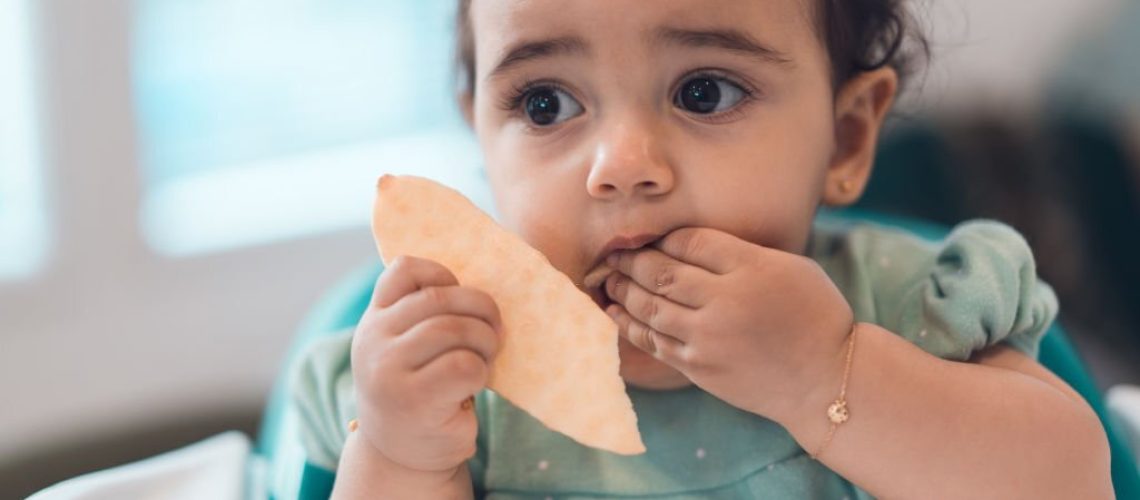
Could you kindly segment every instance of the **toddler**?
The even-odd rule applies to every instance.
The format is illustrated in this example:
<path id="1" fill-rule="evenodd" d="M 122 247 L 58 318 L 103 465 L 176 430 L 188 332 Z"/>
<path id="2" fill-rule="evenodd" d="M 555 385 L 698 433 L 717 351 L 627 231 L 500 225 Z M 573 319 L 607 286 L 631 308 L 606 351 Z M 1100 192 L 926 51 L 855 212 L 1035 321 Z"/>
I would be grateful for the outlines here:
<path id="1" fill-rule="evenodd" d="M 877 138 L 905 74 L 912 24 L 903 0 L 461 0 L 458 10 L 463 112 L 479 140 L 501 224 L 521 236 L 596 300 L 619 326 L 621 367 L 648 453 L 625 457 L 581 446 L 484 389 L 498 343 L 499 311 L 488 294 L 462 285 L 438 262 L 400 257 L 380 276 L 370 306 L 353 331 L 313 344 L 297 368 L 294 397 L 309 461 L 337 473 L 333 496 L 340 498 L 973 498 L 1111 498 L 1107 442 L 1098 420 L 1079 395 L 1035 361 L 1038 342 L 1056 315 L 1056 298 L 1037 277 L 1030 249 L 1014 230 L 994 222 L 963 223 L 942 242 L 928 243 L 901 232 L 867 225 L 837 225 L 815 220 L 820 207 L 845 207 L 860 198 L 871 172 Z"/>

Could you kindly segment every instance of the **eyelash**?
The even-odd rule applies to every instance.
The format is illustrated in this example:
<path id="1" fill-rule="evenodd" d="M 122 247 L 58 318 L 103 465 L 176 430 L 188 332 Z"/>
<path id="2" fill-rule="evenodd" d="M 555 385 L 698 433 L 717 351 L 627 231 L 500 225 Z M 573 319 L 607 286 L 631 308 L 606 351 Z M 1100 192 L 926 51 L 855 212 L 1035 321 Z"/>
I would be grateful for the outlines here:
<path id="1" fill-rule="evenodd" d="M 500 100 L 499 105 L 501 109 L 505 111 L 520 112 L 523 102 L 530 93 L 538 89 L 547 88 L 573 95 L 566 87 L 556 82 L 547 80 L 528 80 L 519 85 L 514 85 L 508 93 Z"/>
<path id="2" fill-rule="evenodd" d="M 679 86 L 695 78 L 707 78 L 717 80 L 723 80 L 738 87 L 744 95 L 740 102 L 730 109 L 715 115 L 703 115 L 700 120 L 713 123 L 730 121 L 738 116 L 742 112 L 742 108 L 757 98 L 760 92 L 756 87 L 740 79 L 735 78 L 720 70 L 709 68 L 695 70 L 685 74 L 669 94 L 674 98 L 679 90 Z M 551 80 L 527 80 L 518 85 L 515 85 L 499 100 L 499 108 L 515 115 L 521 114 L 523 102 L 531 92 L 539 89 L 546 88 L 563 92 L 573 95 L 565 86 Z"/>

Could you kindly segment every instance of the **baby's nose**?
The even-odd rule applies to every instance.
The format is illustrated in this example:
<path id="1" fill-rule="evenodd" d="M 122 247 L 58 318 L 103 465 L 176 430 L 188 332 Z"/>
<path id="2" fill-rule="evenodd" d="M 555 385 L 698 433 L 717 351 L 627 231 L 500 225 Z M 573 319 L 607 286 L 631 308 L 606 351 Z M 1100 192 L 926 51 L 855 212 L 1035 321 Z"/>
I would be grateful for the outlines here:
<path id="1" fill-rule="evenodd" d="M 675 181 L 673 169 L 668 163 L 658 137 L 651 128 L 637 123 L 625 122 L 609 128 L 600 134 L 594 152 L 587 181 L 587 189 L 591 196 L 600 199 L 610 199 L 639 196 L 650 197 L 666 194 L 673 189 Z"/>

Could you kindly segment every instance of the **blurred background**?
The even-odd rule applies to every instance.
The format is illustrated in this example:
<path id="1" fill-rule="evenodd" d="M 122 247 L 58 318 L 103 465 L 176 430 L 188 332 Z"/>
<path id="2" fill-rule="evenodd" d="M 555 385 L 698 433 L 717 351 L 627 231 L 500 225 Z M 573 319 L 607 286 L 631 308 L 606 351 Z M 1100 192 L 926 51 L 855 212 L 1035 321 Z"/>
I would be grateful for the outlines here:
<path id="1" fill-rule="evenodd" d="M 479 175 L 479 152 L 454 108 L 452 58 L 454 0 L 0 0 L 0 498 L 18 498 L 67 477 L 135 460 L 233 428 L 255 436 L 261 410 L 298 324 L 319 296 L 345 274 L 376 259 L 368 223 L 375 179 L 380 171 L 414 172 L 446 181 L 489 208 L 489 197 Z M 1036 251 L 1040 273 L 1059 293 L 1065 326 L 1101 387 L 1140 382 L 1140 62 L 1140 2 L 1133 0 L 943 0 L 916 4 L 933 43 L 933 61 L 915 78 L 883 142 L 876 177 L 862 206 L 950 223 L 973 217 L 997 217 L 1024 232 Z"/>

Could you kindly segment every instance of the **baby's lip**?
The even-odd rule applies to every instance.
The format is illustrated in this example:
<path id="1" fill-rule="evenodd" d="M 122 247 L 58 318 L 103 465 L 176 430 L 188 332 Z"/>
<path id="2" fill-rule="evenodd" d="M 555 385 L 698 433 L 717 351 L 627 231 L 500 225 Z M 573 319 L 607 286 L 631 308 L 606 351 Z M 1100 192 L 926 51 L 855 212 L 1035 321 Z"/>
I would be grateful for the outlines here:
<path id="1" fill-rule="evenodd" d="M 606 259 L 613 253 L 623 250 L 631 250 L 641 248 L 656 241 L 664 236 L 665 232 L 656 232 L 652 233 L 644 233 L 632 235 L 619 235 L 612 238 L 606 243 L 598 253 L 591 269 L 593 270 L 589 276 L 601 266 L 605 266 Z"/>
<path id="2" fill-rule="evenodd" d="M 598 256 L 599 262 L 603 261 L 610 254 L 619 250 L 637 249 L 655 241 L 662 237 L 664 233 L 643 233 L 634 235 L 619 235 L 614 237 L 603 247 Z"/>

